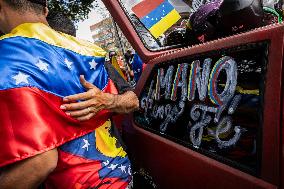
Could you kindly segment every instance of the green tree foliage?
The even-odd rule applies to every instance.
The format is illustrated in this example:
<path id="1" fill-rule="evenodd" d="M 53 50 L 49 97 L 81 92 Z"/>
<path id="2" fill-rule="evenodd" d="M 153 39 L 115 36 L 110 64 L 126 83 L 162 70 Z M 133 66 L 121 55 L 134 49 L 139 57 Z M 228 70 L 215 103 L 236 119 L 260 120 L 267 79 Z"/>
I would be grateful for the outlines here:
<path id="1" fill-rule="evenodd" d="M 86 19 L 87 18 L 90 11 L 96 6 L 96 2 L 93 1 L 95 0 L 48 0 L 49 4 L 49 9 L 53 11 L 57 11 L 65 13 L 69 18 L 75 22 Z"/>

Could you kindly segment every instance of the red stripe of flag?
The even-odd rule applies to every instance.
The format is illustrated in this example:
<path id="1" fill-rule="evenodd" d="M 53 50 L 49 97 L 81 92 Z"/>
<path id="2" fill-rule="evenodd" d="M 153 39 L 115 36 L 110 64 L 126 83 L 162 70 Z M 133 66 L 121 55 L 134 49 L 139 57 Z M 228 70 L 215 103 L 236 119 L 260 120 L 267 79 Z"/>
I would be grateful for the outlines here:
<path id="1" fill-rule="evenodd" d="M 51 173 L 48 177 L 45 182 L 45 188 L 48 189 L 60 188 L 73 189 L 74 187 L 79 189 L 84 188 L 91 188 L 92 186 L 91 185 L 87 185 L 87 186 L 82 185 L 79 187 L 77 187 L 80 183 L 77 182 L 80 181 L 84 184 L 86 180 L 93 182 L 88 184 L 99 184 L 102 180 L 100 178 L 99 174 L 99 170 L 102 169 L 101 162 L 93 160 L 89 160 L 60 150 L 58 150 L 58 156 L 60 157 L 56 168 L 54 172 Z M 56 186 L 53 185 L 56 183 Z"/>
<path id="2" fill-rule="evenodd" d="M 101 189 L 107 189 L 111 188 L 118 189 L 124 189 L 128 186 L 128 182 L 120 180 L 119 178 L 100 178 L 98 171 L 102 169 L 101 162 L 92 160 L 89 160 L 69 153 L 59 150 L 59 154 L 60 158 L 56 170 L 50 174 L 45 183 L 46 189 L 62 188 L 69 189 L 76 189 L 96 188 L 97 187 Z M 57 185 L 53 187 L 53 183 L 57 183 Z M 66 170 L 66 167 L 71 168 Z M 75 174 L 69 174 L 73 172 Z M 77 182 L 80 181 L 81 183 Z M 102 184 L 107 183 L 109 184 Z"/>
<path id="3" fill-rule="evenodd" d="M 139 19 L 140 19 L 147 15 L 152 11 L 157 8 L 160 4 L 161 4 L 166 0 L 143 0 L 143 1 L 133 7 L 132 10 Z"/>
<path id="4" fill-rule="evenodd" d="M 19 88 L 4 90 L 0 91 L 0 105 L 1 109 L 0 114 L 0 143 L 2 146 L 0 156 L 0 167 L 7 165 L 26 158 L 31 157 L 59 146 L 69 141 L 84 135 L 92 131 L 103 124 L 109 119 L 110 113 L 106 111 L 101 111 L 89 121 L 80 122 L 68 116 L 59 108 L 63 103 L 62 98 L 35 88 L 29 87 L 22 87 L 24 88 Z M 108 86 L 106 90 L 113 88 Z"/>

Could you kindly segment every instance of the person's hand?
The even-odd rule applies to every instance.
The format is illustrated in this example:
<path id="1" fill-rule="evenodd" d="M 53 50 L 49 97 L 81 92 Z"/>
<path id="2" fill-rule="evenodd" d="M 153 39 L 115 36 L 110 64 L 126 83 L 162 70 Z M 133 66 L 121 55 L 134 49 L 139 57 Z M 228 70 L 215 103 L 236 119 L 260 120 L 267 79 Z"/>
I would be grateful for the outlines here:
<path id="1" fill-rule="evenodd" d="M 63 98 L 64 104 L 60 108 L 65 111 L 67 115 L 71 116 L 80 121 L 84 121 L 90 119 L 100 111 L 104 109 L 107 109 L 110 104 L 113 103 L 114 98 L 112 94 L 102 92 L 102 91 L 92 84 L 86 81 L 83 75 L 80 76 L 80 81 L 82 85 L 86 88 L 87 92 L 77 94 L 69 96 Z"/>

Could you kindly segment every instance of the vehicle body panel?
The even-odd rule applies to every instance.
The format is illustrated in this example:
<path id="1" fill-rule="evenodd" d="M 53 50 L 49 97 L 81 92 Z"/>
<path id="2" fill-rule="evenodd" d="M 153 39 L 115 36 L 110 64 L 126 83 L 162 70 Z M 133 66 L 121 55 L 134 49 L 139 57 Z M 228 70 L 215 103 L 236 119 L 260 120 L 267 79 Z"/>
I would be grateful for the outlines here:
<path id="1" fill-rule="evenodd" d="M 278 63 L 282 61 L 283 55 L 281 49 L 283 49 L 283 37 L 278 37 L 283 35 L 283 26 L 266 28 L 243 34 L 211 42 L 185 49 L 169 53 L 150 62 L 150 64 L 156 64 L 167 60 L 176 58 L 224 48 L 269 39 L 271 40 L 271 45 L 269 51 L 269 62 L 266 76 L 265 97 L 264 101 L 263 118 L 262 159 L 261 179 L 252 176 L 204 156 L 165 139 L 140 128 L 132 120 L 132 124 L 136 133 L 132 139 L 129 139 L 128 144 L 135 142 L 131 151 L 135 152 L 136 161 L 141 162 L 141 166 L 146 168 L 158 183 L 161 184 L 161 188 L 171 188 L 175 187 L 180 188 L 194 187 L 209 188 L 216 188 L 214 185 L 218 182 L 218 188 L 276 188 L 280 183 L 280 161 L 279 157 L 280 151 L 280 135 L 281 91 L 282 65 Z M 136 91 L 139 96 L 145 82 L 154 66 L 149 66 L 143 75 L 137 86 Z M 138 151 L 135 150 L 138 145 Z M 128 138 L 131 136 L 127 134 Z"/>
<path id="2" fill-rule="evenodd" d="M 148 78 L 155 65 L 170 60 L 218 50 L 260 41 L 269 41 L 269 48 L 267 72 L 266 72 L 263 114 L 261 169 L 259 176 L 254 176 L 206 156 L 188 148 L 143 129 L 134 122 L 133 118 L 133 114 L 128 117 L 128 122 L 125 126 L 123 133 L 129 149 L 129 153 L 135 164 L 142 168 L 151 175 L 159 188 L 202 188 L 206 189 L 215 188 L 233 189 L 244 188 L 283 188 L 284 174 L 283 176 L 284 164 L 284 140 L 283 142 L 284 132 L 283 126 L 284 120 L 284 106 L 283 97 L 284 89 L 282 79 L 283 73 L 284 25 L 279 24 L 265 27 L 241 34 L 216 40 L 186 48 L 152 52 L 145 48 L 126 15 L 125 14 L 118 1 L 103 0 L 110 13 L 134 48 L 146 63 L 148 64 L 141 77 L 136 87 L 135 92 L 139 97 Z"/>

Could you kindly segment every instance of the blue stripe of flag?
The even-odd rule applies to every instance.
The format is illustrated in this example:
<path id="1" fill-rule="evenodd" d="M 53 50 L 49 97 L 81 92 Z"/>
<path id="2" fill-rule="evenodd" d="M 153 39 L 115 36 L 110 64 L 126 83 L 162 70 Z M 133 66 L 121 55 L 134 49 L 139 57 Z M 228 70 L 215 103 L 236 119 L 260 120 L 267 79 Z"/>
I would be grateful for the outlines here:
<path id="1" fill-rule="evenodd" d="M 147 29 L 149 29 L 154 25 L 157 23 L 164 17 L 171 12 L 174 8 L 167 0 L 161 4 L 155 9 L 149 13 L 149 14 L 140 19 L 141 21 Z"/>
<path id="2" fill-rule="evenodd" d="M 97 86 L 98 88 L 102 89 L 108 84 L 108 75 L 104 66 L 105 57 L 94 57 L 81 55 L 69 50 L 51 45 L 39 40 L 35 39 L 19 37 L 5 39 L 0 41 L 0 50 L 1 54 L 0 65 L 0 70 L 1 74 L 0 81 L 0 90 L 3 90 L 22 87 L 35 87 L 61 97 L 84 92 L 85 90 L 80 83 L 79 78 L 80 75 L 85 75 L 86 79 Z M 22 83 L 16 84 L 16 80 L 14 78 L 20 71 L 22 74 L 29 75 L 27 79 L 28 83 Z M 48 71 L 42 71 L 37 65 L 39 60 L 48 65 Z M 98 63 L 95 70 L 91 68 L 89 62 L 93 61 Z M 69 69 L 65 62 L 65 59 L 72 62 L 71 69 Z"/>

